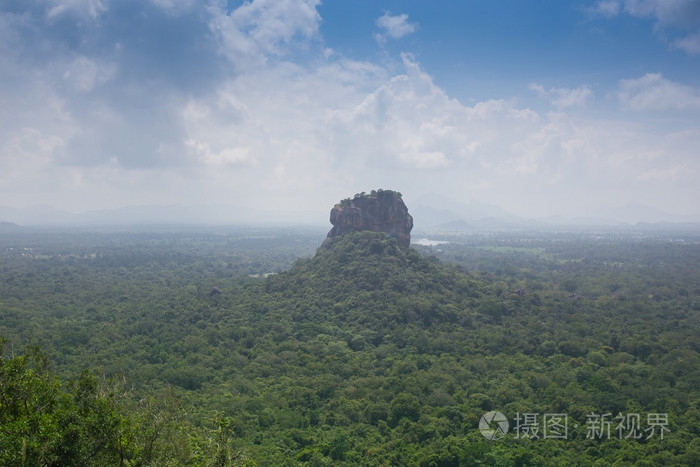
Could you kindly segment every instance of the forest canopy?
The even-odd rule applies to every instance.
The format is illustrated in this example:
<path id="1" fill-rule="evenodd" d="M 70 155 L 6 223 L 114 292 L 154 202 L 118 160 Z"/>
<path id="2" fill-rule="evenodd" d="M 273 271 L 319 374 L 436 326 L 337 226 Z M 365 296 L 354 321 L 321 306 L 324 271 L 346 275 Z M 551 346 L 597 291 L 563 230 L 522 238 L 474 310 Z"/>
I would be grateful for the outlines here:
<path id="1" fill-rule="evenodd" d="M 0 371 L 0 463 L 110 465 L 298 465 L 697 465 L 700 461 L 700 341 L 698 337 L 700 304 L 700 242 L 691 236 L 544 234 L 496 234 L 438 238 L 449 243 L 403 249 L 381 232 L 347 233 L 330 249 L 315 251 L 323 232 L 267 231 L 3 235 L 0 241 L 0 333 L 6 337 Z M 488 439 L 479 430 L 481 418 L 493 411 L 506 415 L 510 430 L 500 439 Z M 545 438 L 546 414 L 566 414 L 566 438 Z"/>

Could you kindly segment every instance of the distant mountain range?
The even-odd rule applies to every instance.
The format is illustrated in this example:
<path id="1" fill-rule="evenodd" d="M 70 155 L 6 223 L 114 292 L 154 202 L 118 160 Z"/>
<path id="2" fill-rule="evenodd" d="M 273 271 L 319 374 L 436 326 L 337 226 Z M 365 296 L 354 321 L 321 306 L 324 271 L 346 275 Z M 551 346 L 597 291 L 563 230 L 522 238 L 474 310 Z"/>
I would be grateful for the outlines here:
<path id="1" fill-rule="evenodd" d="M 1 221 L 0 222 L 0 233 L 4 233 L 19 232 L 23 230 L 25 230 L 25 228 L 17 224 L 9 222 Z"/>
<path id="2" fill-rule="evenodd" d="M 700 222 L 690 217 L 668 213 L 659 209 L 632 202 L 624 206 L 602 209 L 593 216 L 564 217 L 560 215 L 542 219 L 531 219 L 520 217 L 494 204 L 476 202 L 462 203 L 437 194 L 431 194 L 412 201 L 408 206 L 414 218 L 416 231 L 427 230 L 461 231 L 543 229 L 574 227 L 599 227 L 603 226 L 624 228 L 632 226 L 645 229 L 675 227 L 685 229 L 700 230 Z"/>
<path id="3" fill-rule="evenodd" d="M 623 206 L 603 209 L 591 216 L 568 217 L 554 216 L 543 219 L 529 219 L 518 216 L 494 204 L 471 201 L 466 203 L 436 194 L 429 194 L 413 200 L 406 200 L 409 212 L 414 218 L 414 232 L 433 230 L 456 231 L 522 230 L 583 227 L 631 227 L 653 229 L 677 228 L 700 231 L 700 222 L 696 219 L 663 211 L 652 207 L 634 203 Z M 225 205 L 142 205 L 110 209 L 73 213 L 46 206 L 37 206 L 21 209 L 0 206 L 0 232 L 17 231 L 24 226 L 109 226 L 212 225 L 289 226 L 293 225 L 328 226 L 328 212 L 309 211 L 286 213 L 286 217 L 280 217 L 279 213 L 261 211 L 254 208 L 241 208 Z"/>
<path id="4" fill-rule="evenodd" d="M 273 213 L 268 213 L 250 208 L 240 208 L 224 205 L 164 205 L 142 205 L 140 206 L 129 206 L 113 209 L 87 211 L 80 213 L 74 213 L 45 206 L 37 206 L 21 209 L 0 206 L 0 220 L 24 226 L 119 226 L 142 225 L 243 225 L 274 226 L 297 225 L 327 225 L 327 216 L 318 217 L 318 213 L 300 213 L 293 222 L 288 219 L 281 219 Z"/>

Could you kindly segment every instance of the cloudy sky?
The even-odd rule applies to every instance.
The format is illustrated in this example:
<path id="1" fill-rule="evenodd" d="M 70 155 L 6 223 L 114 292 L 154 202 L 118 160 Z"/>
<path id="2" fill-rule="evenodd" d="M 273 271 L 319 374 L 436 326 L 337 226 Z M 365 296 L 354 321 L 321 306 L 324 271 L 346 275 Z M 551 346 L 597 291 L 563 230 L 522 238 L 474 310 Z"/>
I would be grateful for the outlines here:
<path id="1" fill-rule="evenodd" d="M 432 193 L 463 201 L 489 202 L 524 217 L 593 215 L 602 208 L 637 203 L 700 219 L 700 0 L 520 1 L 320 0 L 3 0 L 0 4 L 0 205 L 16 208 L 44 205 L 75 212 L 143 205 L 226 205 L 232 212 L 252 210 L 278 217 L 326 215 L 334 202 L 357 192 L 386 187 L 401 191 L 408 202 Z"/>

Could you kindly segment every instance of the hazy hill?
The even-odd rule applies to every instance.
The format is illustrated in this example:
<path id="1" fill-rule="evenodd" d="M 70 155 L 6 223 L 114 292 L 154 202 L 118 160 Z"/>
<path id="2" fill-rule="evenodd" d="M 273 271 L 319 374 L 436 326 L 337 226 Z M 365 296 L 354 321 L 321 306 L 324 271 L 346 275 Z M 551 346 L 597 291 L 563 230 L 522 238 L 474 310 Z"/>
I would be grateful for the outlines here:
<path id="1" fill-rule="evenodd" d="M 10 233 L 19 232 L 23 230 L 25 230 L 25 228 L 17 224 L 9 222 L 1 221 L 0 222 L 0 233 Z"/>

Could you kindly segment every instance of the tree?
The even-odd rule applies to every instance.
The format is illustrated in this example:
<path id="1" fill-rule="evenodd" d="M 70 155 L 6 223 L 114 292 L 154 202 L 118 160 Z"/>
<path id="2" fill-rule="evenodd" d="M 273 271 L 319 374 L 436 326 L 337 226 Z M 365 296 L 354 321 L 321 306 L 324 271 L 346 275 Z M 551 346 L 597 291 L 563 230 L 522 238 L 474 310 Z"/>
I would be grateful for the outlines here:
<path id="1" fill-rule="evenodd" d="M 123 418 L 117 413 L 115 401 L 111 396 L 100 391 L 95 377 L 85 371 L 73 385 L 73 393 L 64 393 L 61 389 L 60 380 L 47 371 L 48 360 L 38 347 L 29 348 L 24 355 L 8 358 L 3 355 L 4 347 L 0 341 L 0 447 L 0 465 L 122 465 L 131 454 L 132 431 L 128 419 Z"/>

